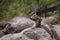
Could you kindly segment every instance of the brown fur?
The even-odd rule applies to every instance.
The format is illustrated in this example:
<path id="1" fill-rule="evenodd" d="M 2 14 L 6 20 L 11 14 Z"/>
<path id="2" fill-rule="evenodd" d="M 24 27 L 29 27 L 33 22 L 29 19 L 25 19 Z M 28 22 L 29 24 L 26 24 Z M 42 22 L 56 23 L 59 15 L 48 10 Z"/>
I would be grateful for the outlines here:
<path id="1" fill-rule="evenodd" d="M 41 19 L 40 16 L 37 16 L 36 13 L 32 12 L 29 14 L 29 18 L 34 21 L 36 22 L 36 27 L 40 27 L 41 23 Z M 39 17 L 39 18 L 38 19 L 38 17 Z"/>
<path id="2" fill-rule="evenodd" d="M 38 19 L 36 22 L 36 27 L 41 27 L 41 20 Z"/>

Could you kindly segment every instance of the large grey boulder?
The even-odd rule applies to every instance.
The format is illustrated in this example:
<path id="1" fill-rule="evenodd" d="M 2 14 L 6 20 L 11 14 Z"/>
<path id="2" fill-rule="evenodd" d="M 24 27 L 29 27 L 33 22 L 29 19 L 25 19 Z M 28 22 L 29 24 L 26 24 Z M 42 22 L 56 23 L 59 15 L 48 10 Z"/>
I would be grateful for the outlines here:
<path id="1" fill-rule="evenodd" d="M 8 35 L 6 35 L 0 38 L 0 40 L 55 40 L 55 39 L 52 39 L 51 35 L 44 28 L 37 28 L 35 27 L 36 25 L 34 21 L 32 26 L 32 23 L 31 23 L 31 25 L 30 25 L 30 22 L 32 22 L 32 21 L 29 21 L 27 20 L 29 24 L 28 25 L 30 25 L 30 27 L 23 30 L 24 30 L 18 33 L 14 33 L 14 34 L 8 34 Z M 21 20 L 20 22 L 21 22 L 20 24 L 18 21 L 15 20 L 15 19 L 12 19 L 11 23 L 12 23 L 11 25 L 14 24 L 13 26 L 15 28 L 16 26 L 14 26 L 14 25 L 16 25 L 16 22 L 18 23 L 17 26 L 18 24 L 24 25 L 24 28 L 26 24 L 25 22 L 26 22 L 25 20 L 27 19 L 24 19 L 24 17 L 21 18 L 21 19 L 19 19 L 21 17 L 17 18 L 18 19 Z M 49 25 L 46 23 L 43 20 L 42 25 L 43 25 L 48 28 L 49 30 L 51 30 Z M 59 31 L 57 32 L 59 36 Z M 16 22 L 13 21 L 15 20 Z M 23 21 L 22 19 L 24 19 Z M 25 23 L 25 25 L 24 24 Z M 19 26 L 20 27 L 20 25 Z M 10 22 L 9 22 L 10 23 Z M 13 23 L 12 22 L 13 22 Z M 22 24 L 21 24 L 22 23 Z M 41 26 L 42 27 L 42 26 Z M 13 31 L 14 32 L 14 31 Z"/>
<path id="2" fill-rule="evenodd" d="M 30 19 L 29 18 L 24 16 L 25 15 L 21 15 L 16 17 L 15 17 L 9 21 L 8 22 L 5 28 L 3 29 L 8 33 L 16 33 L 20 32 L 25 29 L 31 27 L 33 27 L 31 26 L 35 24 L 35 22 Z"/>
<path id="3" fill-rule="evenodd" d="M 53 25 L 54 28 L 53 28 L 56 32 L 56 33 L 60 39 L 60 25 Z"/>
<path id="4" fill-rule="evenodd" d="M 9 34 L 4 36 L 0 38 L 0 40 L 55 40 L 53 39 L 52 39 L 49 33 L 43 28 L 36 28 L 35 25 L 36 27 L 35 23 L 32 27 L 25 29 L 21 32 L 19 33 L 13 34 Z"/>
<path id="5" fill-rule="evenodd" d="M 35 23 L 35 22 L 28 18 L 27 15 L 23 14 L 19 15 L 21 16 L 17 16 L 13 18 L 7 22 L 6 22 L 5 26 L 6 25 L 3 29 L 3 30 L 0 31 L 0 37 L 5 35 L 8 34 L 14 33 L 18 33 L 22 31 L 27 28 L 32 27 Z M 3 34 L 2 35 L 2 33 L 3 33 Z"/>

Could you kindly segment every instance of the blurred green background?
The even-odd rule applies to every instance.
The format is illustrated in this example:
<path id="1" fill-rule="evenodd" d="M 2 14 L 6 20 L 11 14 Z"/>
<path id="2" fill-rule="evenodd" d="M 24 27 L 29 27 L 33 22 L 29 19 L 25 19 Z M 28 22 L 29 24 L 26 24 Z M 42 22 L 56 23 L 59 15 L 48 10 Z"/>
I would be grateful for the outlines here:
<path id="1" fill-rule="evenodd" d="M 25 13 L 26 14 L 30 11 L 35 11 L 35 12 L 39 9 L 37 8 L 41 9 L 44 9 L 46 5 L 49 9 L 50 8 L 54 6 L 60 5 L 60 1 L 58 0 L 0 0 L 0 21 L 2 21 L 10 19 L 21 14 L 21 13 Z M 57 22 L 56 23 L 60 24 L 60 11 L 58 10 L 53 11 L 55 12 L 48 12 L 49 15 L 53 15 L 57 18 Z M 56 13 L 58 14 L 53 14 Z"/>

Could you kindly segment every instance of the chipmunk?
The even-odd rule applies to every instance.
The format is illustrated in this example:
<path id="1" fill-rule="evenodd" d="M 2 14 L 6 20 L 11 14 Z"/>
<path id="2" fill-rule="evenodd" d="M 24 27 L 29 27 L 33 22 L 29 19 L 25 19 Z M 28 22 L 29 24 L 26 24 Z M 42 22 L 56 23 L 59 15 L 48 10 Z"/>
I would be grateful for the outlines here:
<path id="1" fill-rule="evenodd" d="M 30 12 L 29 17 L 31 20 L 35 21 L 36 25 L 36 27 L 40 27 L 41 25 L 41 20 L 42 20 L 40 16 L 39 16 L 35 13 L 34 12 Z"/>

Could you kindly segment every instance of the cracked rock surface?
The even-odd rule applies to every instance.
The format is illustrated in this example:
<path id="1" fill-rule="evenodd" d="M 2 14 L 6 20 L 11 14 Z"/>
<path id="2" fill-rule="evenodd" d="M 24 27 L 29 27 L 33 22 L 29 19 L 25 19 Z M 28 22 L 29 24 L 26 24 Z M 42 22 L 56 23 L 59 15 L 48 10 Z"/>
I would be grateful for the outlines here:
<path id="1" fill-rule="evenodd" d="M 35 27 L 30 29 L 29 28 L 27 28 L 28 30 L 25 29 L 25 30 L 22 31 L 21 33 L 16 33 L 16 34 L 8 34 L 8 35 L 6 35 L 0 38 L 0 40 L 53 40 L 49 34 L 47 33 L 46 30 L 43 29 L 43 28 L 36 28 Z M 26 31 L 25 30 L 26 30 Z M 23 32 L 24 31 L 24 32 Z"/>

